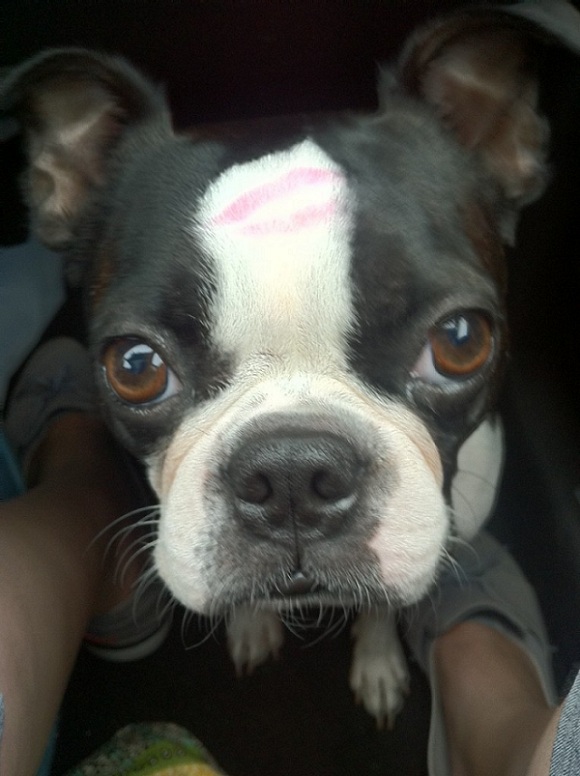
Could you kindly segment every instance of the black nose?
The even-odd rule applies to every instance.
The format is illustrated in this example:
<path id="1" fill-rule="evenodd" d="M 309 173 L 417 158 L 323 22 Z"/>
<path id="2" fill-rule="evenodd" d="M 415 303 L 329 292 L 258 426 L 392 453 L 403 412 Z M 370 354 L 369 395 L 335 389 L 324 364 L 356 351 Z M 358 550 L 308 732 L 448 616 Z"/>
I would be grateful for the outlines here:
<path id="1" fill-rule="evenodd" d="M 226 475 L 232 490 L 236 516 L 248 530 L 262 535 L 291 534 L 297 530 L 311 534 L 328 536 L 339 531 L 352 516 L 354 506 L 358 500 L 363 464 L 352 443 L 333 433 L 301 431 L 257 434 L 240 445 L 230 459 Z"/>

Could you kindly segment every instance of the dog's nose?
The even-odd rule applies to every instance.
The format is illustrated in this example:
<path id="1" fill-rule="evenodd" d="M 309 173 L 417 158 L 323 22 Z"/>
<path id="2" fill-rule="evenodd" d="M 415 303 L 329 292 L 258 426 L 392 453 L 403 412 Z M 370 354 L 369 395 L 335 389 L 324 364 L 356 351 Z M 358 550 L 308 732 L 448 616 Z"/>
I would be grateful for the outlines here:
<path id="1" fill-rule="evenodd" d="M 318 535 L 328 536 L 341 530 L 352 515 L 359 493 L 363 464 L 353 444 L 349 441 L 333 433 L 293 431 L 292 432 L 260 434 L 252 437 L 239 446 L 230 459 L 227 471 L 227 478 L 232 489 L 236 516 L 248 530 L 261 535 L 284 534 L 292 535 L 297 530 Z"/>

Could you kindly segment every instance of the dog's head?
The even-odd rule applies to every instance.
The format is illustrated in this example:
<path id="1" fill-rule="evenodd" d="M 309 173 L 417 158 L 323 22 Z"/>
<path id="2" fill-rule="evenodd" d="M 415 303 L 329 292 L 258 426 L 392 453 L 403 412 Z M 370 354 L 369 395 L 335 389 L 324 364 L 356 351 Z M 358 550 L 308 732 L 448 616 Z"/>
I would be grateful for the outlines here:
<path id="1" fill-rule="evenodd" d="M 235 132 L 232 139 L 174 135 L 163 96 L 122 60 L 81 50 L 49 51 L 16 71 L 5 87 L 5 100 L 15 108 L 27 131 L 30 164 L 26 182 L 36 230 L 47 243 L 89 261 L 87 288 L 92 340 L 104 409 L 119 438 L 145 462 L 162 507 L 154 559 L 162 576 L 182 603 L 200 612 L 244 602 L 284 603 L 289 597 L 358 603 L 387 600 L 407 604 L 421 597 L 433 580 L 450 535 L 475 532 L 491 503 L 501 454 L 493 450 L 486 464 L 491 492 L 479 503 L 458 486 L 462 457 L 476 458 L 495 437 L 490 418 L 505 355 L 504 245 L 512 240 L 519 209 L 542 193 L 546 178 L 546 124 L 537 111 L 537 88 L 532 65 L 539 26 L 512 12 L 481 8 L 436 23 L 412 37 L 397 67 L 382 74 L 379 109 L 375 114 L 331 117 L 312 127 L 275 134 Z"/>

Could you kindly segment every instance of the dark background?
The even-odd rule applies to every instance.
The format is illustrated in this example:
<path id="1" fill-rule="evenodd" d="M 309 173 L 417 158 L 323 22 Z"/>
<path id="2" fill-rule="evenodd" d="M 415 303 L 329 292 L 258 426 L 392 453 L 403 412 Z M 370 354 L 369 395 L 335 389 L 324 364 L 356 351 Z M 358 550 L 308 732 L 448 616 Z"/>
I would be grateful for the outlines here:
<path id="1" fill-rule="evenodd" d="M 166 87 L 178 126 L 256 116 L 374 106 L 377 64 L 395 56 L 405 37 L 417 23 L 458 3 L 399 0 L 237 0 L 42 1 L 4 0 L 0 7 L 0 67 L 13 65 L 49 45 L 84 45 L 125 55 Z M 351 776 L 355 774 L 424 774 L 429 705 L 428 686 L 414 666 L 411 695 L 392 732 L 377 731 L 370 717 L 354 706 L 348 687 L 349 643 L 348 628 L 313 645 L 318 633 L 303 641 L 290 635 L 279 661 L 259 669 L 252 678 L 236 679 L 221 632 L 202 642 L 206 630 L 194 623 L 184 626 L 179 613 L 170 639 L 154 657 L 129 665 L 111 665 L 82 652 L 63 708 L 55 771 L 59 775 L 129 722 L 159 720 L 180 722 L 200 738 L 231 776 Z M 510 313 L 514 353 L 502 401 L 508 444 L 506 473 L 493 531 L 507 543 L 538 590 L 555 648 L 554 661 L 559 686 L 564 687 L 580 657 L 580 432 L 579 392 L 580 184 L 580 65 L 571 55 L 555 53 L 542 72 L 542 101 L 553 131 L 553 183 L 544 198 L 526 211 L 519 232 L 518 248 L 510 256 Z M 0 237 L 3 243 L 20 242 L 26 238 L 26 214 L 17 195 L 16 175 L 22 160 L 17 139 L 0 145 Z M 79 308 L 74 295 L 51 327 L 51 331 L 79 331 Z"/>

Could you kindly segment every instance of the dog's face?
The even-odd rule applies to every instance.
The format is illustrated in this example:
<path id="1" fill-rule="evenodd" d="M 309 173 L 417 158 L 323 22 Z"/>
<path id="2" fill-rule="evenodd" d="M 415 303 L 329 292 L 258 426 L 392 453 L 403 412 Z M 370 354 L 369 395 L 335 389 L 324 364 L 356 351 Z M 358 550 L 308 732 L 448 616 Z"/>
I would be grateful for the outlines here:
<path id="1" fill-rule="evenodd" d="M 529 41 L 517 18 L 495 10 L 481 10 L 433 25 L 410 43 L 398 69 L 383 80 L 380 111 L 372 115 L 336 117 L 276 140 L 248 133 L 232 140 L 173 134 L 162 98 L 123 62 L 84 51 L 50 52 L 17 71 L 5 90 L 28 128 L 31 163 L 29 189 L 38 231 L 48 243 L 88 260 L 88 308 L 103 405 L 117 436 L 145 462 L 162 506 L 154 561 L 176 598 L 192 609 L 207 613 L 246 602 L 284 605 L 290 600 L 363 604 L 387 601 L 407 605 L 422 596 L 433 581 L 451 535 L 475 530 L 483 514 L 463 520 L 457 485 L 458 456 L 476 450 L 494 401 L 505 355 L 503 244 L 511 238 L 518 209 L 542 191 L 545 126 L 536 111 L 536 87 L 529 70 Z"/>
<path id="2" fill-rule="evenodd" d="M 120 219 L 107 224 L 104 242 L 122 272 L 103 291 L 105 262 L 96 262 L 92 285 L 103 297 L 94 303 L 93 330 L 106 408 L 118 433 L 146 461 L 163 509 L 154 559 L 177 598 L 200 612 L 215 604 L 216 590 L 229 604 L 259 599 L 280 600 L 290 592 L 330 600 L 410 601 L 425 592 L 437 569 L 452 523 L 446 499 L 458 447 L 486 413 L 502 350 L 502 297 L 465 222 L 478 206 L 472 172 L 462 156 L 419 110 L 398 117 L 353 119 L 249 160 L 238 151 L 235 164 L 227 152 L 178 140 L 137 160 Z M 449 168 L 448 175 L 426 175 L 426 166 Z M 407 125 L 405 144 L 394 129 L 401 120 Z M 164 214 L 156 224 L 146 217 L 150 207 Z M 184 170 L 183 179 L 162 174 L 164 170 Z M 446 224 L 434 241 L 435 224 Z M 132 241 L 140 231 L 138 250 Z"/>

